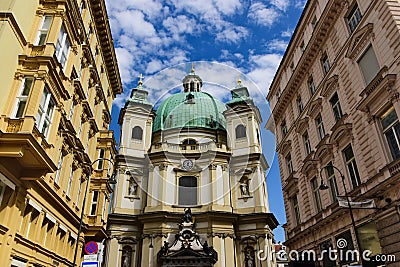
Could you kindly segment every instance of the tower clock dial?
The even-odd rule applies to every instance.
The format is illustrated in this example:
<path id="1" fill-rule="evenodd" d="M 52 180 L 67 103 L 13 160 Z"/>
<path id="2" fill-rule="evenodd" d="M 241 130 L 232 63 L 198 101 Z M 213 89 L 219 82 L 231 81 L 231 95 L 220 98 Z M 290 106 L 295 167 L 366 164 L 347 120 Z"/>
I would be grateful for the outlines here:
<path id="1" fill-rule="evenodd" d="M 182 164 L 183 169 L 187 170 L 191 170 L 192 169 L 194 165 L 192 160 L 186 159 L 188 160 L 184 160 Z"/>

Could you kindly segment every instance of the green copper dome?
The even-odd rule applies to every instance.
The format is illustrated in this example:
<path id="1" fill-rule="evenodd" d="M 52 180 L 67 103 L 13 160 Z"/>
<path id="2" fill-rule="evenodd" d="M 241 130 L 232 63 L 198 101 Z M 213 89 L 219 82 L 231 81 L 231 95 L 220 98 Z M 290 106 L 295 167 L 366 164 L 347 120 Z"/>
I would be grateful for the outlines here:
<path id="1" fill-rule="evenodd" d="M 163 101 L 159 106 L 156 112 L 156 117 L 153 126 L 153 132 L 176 128 L 197 128 L 220 129 L 226 129 L 226 121 L 223 113 L 226 109 L 226 106 L 220 101 L 207 93 L 199 91 L 187 91 L 181 93 L 175 94 Z"/>

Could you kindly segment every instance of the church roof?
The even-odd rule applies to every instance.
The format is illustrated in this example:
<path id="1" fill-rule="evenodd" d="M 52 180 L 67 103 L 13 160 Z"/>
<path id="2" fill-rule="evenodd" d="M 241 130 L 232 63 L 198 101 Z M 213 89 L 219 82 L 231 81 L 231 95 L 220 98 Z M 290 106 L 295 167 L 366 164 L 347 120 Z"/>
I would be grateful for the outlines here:
<path id="1" fill-rule="evenodd" d="M 156 112 L 156 117 L 153 126 L 153 132 L 161 130 L 164 130 L 176 128 L 197 128 L 220 129 L 226 129 L 226 121 L 223 113 L 226 109 L 226 107 L 222 102 L 215 98 L 211 94 L 204 92 L 195 92 L 185 91 L 187 92 L 178 93 L 171 96 L 162 102 L 159 106 Z"/>

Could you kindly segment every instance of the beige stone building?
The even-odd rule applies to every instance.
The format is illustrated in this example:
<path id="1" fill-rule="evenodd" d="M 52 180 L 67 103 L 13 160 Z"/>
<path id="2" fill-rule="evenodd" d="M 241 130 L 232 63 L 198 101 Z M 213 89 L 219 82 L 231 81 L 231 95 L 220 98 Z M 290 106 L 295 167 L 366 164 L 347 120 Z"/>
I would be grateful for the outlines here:
<path id="1" fill-rule="evenodd" d="M 272 256 L 273 230 L 278 223 L 269 208 L 265 174 L 268 165 L 262 153 L 260 130 L 261 116 L 248 91 L 240 82 L 232 91 L 232 99 L 224 104 L 210 94 L 202 91 L 203 81 L 193 70 L 183 78 L 183 91 L 168 97 L 155 108 L 148 101 L 146 88 L 140 80 L 138 87 L 133 89 L 130 96 L 120 114 L 121 138 L 117 160 L 117 185 L 115 190 L 108 228 L 110 236 L 107 248 L 107 266 L 129 267 L 146 266 L 275 266 L 275 260 Z M 265 251 L 259 260 L 256 253 L 261 250 Z"/>
<path id="2" fill-rule="evenodd" d="M 80 266 L 83 242 L 91 240 L 99 243 L 106 238 L 105 230 L 111 187 L 107 183 L 111 168 L 109 161 L 101 160 L 90 166 L 98 158 L 112 159 L 116 153 L 113 132 L 109 130 L 112 101 L 122 88 L 104 1 L 100 0 L 79 0 L 63 1 L 43 0 L 39 1 L 13 0 L 1 0 L 0 5 L 0 78 L 1 82 L 0 113 L 0 266 L 72 266 L 75 247 L 79 241 L 78 262 Z M 80 216 L 89 175 L 92 180 L 88 188 L 81 238 L 77 240 Z"/>
<path id="3" fill-rule="evenodd" d="M 292 250 L 316 250 L 318 254 L 329 247 L 338 248 L 337 241 L 344 238 L 348 244 L 344 249 L 357 248 L 357 236 L 362 250 L 371 250 L 373 256 L 383 254 L 396 256 L 396 260 L 388 259 L 386 266 L 399 266 L 400 262 L 400 127 L 399 123 L 400 111 L 399 93 L 400 89 L 400 32 L 400 2 L 385 0 L 309 0 L 306 5 L 271 86 L 267 98 L 271 106 L 273 119 L 267 124 L 267 128 L 275 128 L 277 146 L 287 219 L 287 246 Z M 353 201 L 374 200 L 377 209 L 353 209 L 356 229 L 352 226 L 349 209 L 339 207 L 337 198 L 345 195 L 340 173 L 331 167 L 322 168 L 328 164 L 332 164 L 343 173 L 345 185 Z M 357 262 L 347 259 L 333 261 L 326 257 L 308 265 L 313 266 L 319 263 L 325 266 L 344 266 Z M 329 189 L 323 191 L 319 189 L 321 183 L 320 172 Z M 364 262 L 364 266 L 379 266 L 386 263 Z"/>

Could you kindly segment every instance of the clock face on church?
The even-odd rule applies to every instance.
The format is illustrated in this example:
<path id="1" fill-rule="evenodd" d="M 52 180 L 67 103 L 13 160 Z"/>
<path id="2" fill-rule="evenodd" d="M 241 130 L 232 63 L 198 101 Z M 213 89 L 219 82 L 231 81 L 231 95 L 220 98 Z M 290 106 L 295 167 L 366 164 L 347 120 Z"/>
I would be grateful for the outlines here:
<path id="1" fill-rule="evenodd" d="M 187 170 L 191 170 L 192 169 L 194 165 L 192 161 L 193 160 L 187 160 L 183 161 L 182 165 L 183 169 Z"/>

